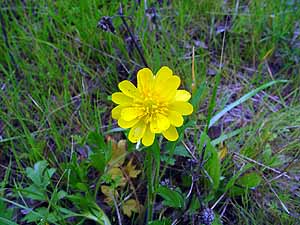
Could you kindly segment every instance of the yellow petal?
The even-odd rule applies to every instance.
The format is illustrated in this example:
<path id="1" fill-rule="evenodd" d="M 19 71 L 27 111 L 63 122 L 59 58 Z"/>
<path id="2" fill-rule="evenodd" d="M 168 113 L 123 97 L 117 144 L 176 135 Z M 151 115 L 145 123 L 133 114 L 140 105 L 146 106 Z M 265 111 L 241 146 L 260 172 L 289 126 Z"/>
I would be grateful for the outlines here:
<path id="1" fill-rule="evenodd" d="M 178 112 L 183 115 L 190 115 L 193 111 L 193 107 L 190 103 L 186 102 L 172 102 L 174 103 L 170 104 L 169 108 L 170 110 Z"/>
<path id="2" fill-rule="evenodd" d="M 138 95 L 138 91 L 136 87 L 129 81 L 127 80 L 123 80 L 125 81 L 120 82 L 118 86 L 121 91 L 126 95 L 130 97 L 134 97 Z"/>
<path id="3" fill-rule="evenodd" d="M 164 66 L 162 67 L 161 67 L 157 73 L 155 78 L 155 82 L 158 84 L 162 82 L 164 82 L 170 78 L 171 76 L 172 78 L 173 73 L 171 69 L 169 67 L 165 66 Z"/>
<path id="4" fill-rule="evenodd" d="M 133 143 L 137 143 L 143 136 L 145 132 L 146 128 L 146 125 L 144 121 L 142 120 L 141 120 L 131 128 L 128 136 L 129 140 Z"/>
<path id="5" fill-rule="evenodd" d="M 150 129 L 150 126 L 148 125 L 145 131 L 145 133 L 142 140 L 143 145 L 147 146 L 151 146 L 153 144 L 155 136 L 155 133 L 152 133 Z"/>
<path id="6" fill-rule="evenodd" d="M 155 93 L 161 97 L 163 99 L 171 99 L 175 96 L 177 89 L 180 85 L 180 78 L 177 76 L 173 76 L 163 82 L 157 83 L 155 85 Z"/>
<path id="7" fill-rule="evenodd" d="M 152 133 L 160 133 L 161 131 L 158 125 L 158 122 L 156 116 L 154 116 L 150 121 L 150 129 Z"/>
<path id="8" fill-rule="evenodd" d="M 115 119 L 119 119 L 121 116 L 121 111 L 124 107 L 120 105 L 117 106 L 112 109 L 112 118 Z"/>
<path id="9" fill-rule="evenodd" d="M 169 111 L 168 114 L 168 119 L 169 119 L 171 124 L 176 127 L 179 127 L 183 125 L 183 118 L 180 113 L 179 113 L 175 111 Z"/>
<path id="10" fill-rule="evenodd" d="M 175 101 L 181 101 L 185 102 L 189 100 L 191 97 L 191 95 L 188 91 L 184 90 L 177 90 L 174 99 L 175 97 Z"/>
<path id="11" fill-rule="evenodd" d="M 168 140 L 170 141 L 174 141 L 178 139 L 179 135 L 178 137 L 178 133 L 175 127 L 174 126 L 170 126 L 168 130 L 162 132 L 163 136 Z"/>
<path id="12" fill-rule="evenodd" d="M 128 108 L 124 108 L 121 112 L 121 115 L 122 119 L 126 121 L 130 121 L 144 114 L 144 110 L 140 109 L 142 108 L 132 107 L 126 107 Z"/>
<path id="13" fill-rule="evenodd" d="M 168 129 L 170 125 L 170 123 L 169 119 L 161 114 L 157 114 L 157 124 L 159 128 L 160 131 L 163 131 Z"/>
<path id="14" fill-rule="evenodd" d="M 125 129 L 133 127 L 136 123 L 138 123 L 140 119 L 134 119 L 130 121 L 126 121 L 121 118 L 118 120 L 118 124 L 120 127 Z"/>
<path id="15" fill-rule="evenodd" d="M 132 103 L 133 99 L 127 96 L 121 92 L 115 92 L 117 93 L 113 93 L 112 96 L 112 100 L 114 103 L 124 105 L 128 105 Z"/>
<path id="16" fill-rule="evenodd" d="M 137 74 L 137 86 L 141 93 L 147 93 L 150 89 L 151 91 L 153 80 L 154 79 L 152 71 L 148 68 L 144 68 L 140 70 L 139 70 Z"/>

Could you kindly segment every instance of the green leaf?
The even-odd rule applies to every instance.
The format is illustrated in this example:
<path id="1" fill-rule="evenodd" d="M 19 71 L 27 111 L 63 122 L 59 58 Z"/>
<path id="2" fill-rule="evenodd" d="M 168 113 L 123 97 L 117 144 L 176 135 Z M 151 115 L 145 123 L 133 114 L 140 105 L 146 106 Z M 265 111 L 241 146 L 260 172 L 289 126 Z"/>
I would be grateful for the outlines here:
<path id="1" fill-rule="evenodd" d="M 58 215 L 54 213 L 50 213 L 47 208 L 43 207 L 40 207 L 35 210 L 36 213 L 32 213 L 32 211 L 29 212 L 22 220 L 22 221 L 26 221 L 28 223 L 36 222 L 40 222 L 42 220 L 45 222 L 49 222 L 55 224 L 59 219 Z"/>
<path id="2" fill-rule="evenodd" d="M 89 195 L 82 195 L 79 194 L 75 195 L 70 195 L 66 197 L 71 200 L 74 204 L 80 211 L 80 215 L 79 213 L 78 215 L 95 221 L 102 225 L 109 225 L 111 224 L 107 216 L 104 212 L 94 201 Z"/>
<path id="3" fill-rule="evenodd" d="M 27 167 L 26 170 L 27 177 L 30 178 L 33 183 L 27 187 L 22 190 L 21 190 L 25 197 L 36 200 L 43 201 L 47 201 L 48 199 L 46 192 L 47 192 L 47 187 L 50 183 L 51 178 L 54 174 L 56 170 L 57 169 L 53 168 L 47 169 L 48 164 L 47 161 L 43 160 L 36 163 L 35 164 L 33 168 Z"/>
<path id="4" fill-rule="evenodd" d="M 106 149 L 106 146 L 105 141 L 103 136 L 98 133 L 93 131 L 94 132 L 90 132 L 88 135 L 87 141 L 93 152 L 99 152 L 97 151 L 102 150 Z"/>
<path id="5" fill-rule="evenodd" d="M 103 173 L 105 169 L 105 167 L 107 163 L 106 158 L 104 153 L 100 152 L 96 153 L 92 153 L 89 157 L 91 162 L 91 165 L 95 168 L 101 173 Z"/>
<path id="6" fill-rule="evenodd" d="M 162 219 L 160 220 L 151 221 L 147 224 L 150 225 L 171 225 L 171 220 L 169 219 Z"/>
<path id="7" fill-rule="evenodd" d="M 171 165 L 171 166 L 175 165 L 176 160 L 174 159 L 176 158 L 171 157 L 168 155 L 162 155 L 161 158 L 161 162 L 165 162 L 167 165 Z"/>
<path id="8" fill-rule="evenodd" d="M 7 208 L 5 203 L 1 200 L 0 201 L 0 222 L 1 222 L 0 224 L 9 224 L 8 222 L 12 220 L 13 214 L 13 209 L 11 208 Z"/>
<path id="9" fill-rule="evenodd" d="M 23 189 L 22 192 L 26 198 L 27 198 L 40 201 L 46 201 L 48 200 L 46 195 L 45 192 L 46 190 L 34 184 L 31 185 Z"/>
<path id="10" fill-rule="evenodd" d="M 164 200 L 163 203 L 166 207 L 167 206 L 175 208 L 182 208 L 184 205 L 184 199 L 182 195 L 178 191 L 172 190 L 164 186 L 159 186 L 159 188 L 157 190 L 157 194 L 161 196 Z"/>
<path id="11" fill-rule="evenodd" d="M 239 180 L 238 178 L 237 184 L 239 184 L 241 186 L 248 188 L 254 188 L 258 186 L 261 182 L 261 177 L 258 173 L 254 172 L 250 173 L 243 175 Z"/>
<path id="12" fill-rule="evenodd" d="M 199 211 L 199 210 L 201 206 L 199 200 L 196 196 L 193 196 L 191 201 L 190 206 L 188 210 L 189 213 L 192 214 Z"/>
<path id="13" fill-rule="evenodd" d="M 224 192 L 228 191 L 229 189 L 233 187 L 236 181 L 242 173 L 243 173 L 249 169 L 253 167 L 253 165 L 251 164 L 246 164 L 243 168 L 243 169 L 238 171 L 237 173 L 232 176 L 226 185 L 225 188 Z"/>
<path id="14" fill-rule="evenodd" d="M 174 155 L 182 156 L 183 157 L 187 157 L 191 158 L 191 155 L 190 154 L 183 145 L 179 145 L 175 147 Z"/>
<path id="15" fill-rule="evenodd" d="M 240 185 L 239 186 L 235 186 L 230 189 L 230 193 L 232 196 L 236 196 L 241 195 L 248 191 L 250 189 L 257 187 L 261 182 L 261 177 L 258 173 L 254 172 L 252 172 L 244 175 L 237 180 L 236 184 Z"/>
<path id="16" fill-rule="evenodd" d="M 219 119 L 229 111 L 240 104 L 246 101 L 255 95 L 262 90 L 267 88 L 277 83 L 284 83 L 289 82 L 286 80 L 278 80 L 276 81 L 272 81 L 262 85 L 246 94 L 239 99 L 232 103 L 228 105 L 222 110 L 212 117 L 210 121 L 209 126 L 210 127 L 216 123 Z"/>
<path id="17" fill-rule="evenodd" d="M 35 185 L 40 187 L 43 189 L 44 189 L 50 184 L 50 180 L 56 170 L 55 168 L 46 169 L 48 165 L 47 161 L 43 160 L 36 163 L 35 162 L 34 168 L 27 167 L 26 170 L 27 177 L 30 178 Z"/>
<path id="18" fill-rule="evenodd" d="M 263 155 L 264 163 L 268 165 L 270 164 L 271 157 L 272 155 L 272 151 L 271 147 L 269 143 L 267 143 L 263 152 Z"/>
<path id="19" fill-rule="evenodd" d="M 36 163 L 35 162 L 34 168 L 27 167 L 26 170 L 27 177 L 31 179 L 33 183 L 40 186 L 42 184 L 43 174 L 44 170 L 46 169 L 48 165 L 47 161 L 43 160 L 44 161 L 40 161 Z"/>
<path id="20" fill-rule="evenodd" d="M 211 143 L 214 147 L 215 146 L 239 134 L 247 129 L 247 127 L 243 127 L 227 133 L 225 134 L 221 134 L 221 136 L 211 141 Z"/>
<path id="21" fill-rule="evenodd" d="M 221 166 L 217 151 L 213 145 L 211 143 L 210 139 L 207 134 L 206 135 L 203 131 L 200 137 L 200 146 L 204 146 L 202 145 L 206 144 L 206 146 L 204 158 L 206 161 L 204 167 L 208 174 L 211 182 L 212 182 L 213 190 L 217 190 L 218 186 L 219 188 L 221 173 Z"/>
<path id="22" fill-rule="evenodd" d="M 191 101 L 192 106 L 193 104 L 194 112 L 196 112 L 200 101 L 202 95 L 204 90 L 205 90 L 206 86 L 205 87 L 205 82 L 201 82 L 203 83 L 196 89 L 195 93 L 193 93 Z"/>
<path id="23" fill-rule="evenodd" d="M 13 221 L 4 217 L 1 217 L 0 215 L 0 224 L 3 225 L 19 225 L 17 223 L 13 222 L 11 222 Z"/>
<path id="24" fill-rule="evenodd" d="M 108 147 L 105 143 L 104 137 L 100 134 L 96 132 L 90 132 L 88 135 L 87 142 L 90 147 L 92 151 L 89 155 L 89 158 L 92 166 L 96 168 L 100 173 L 103 173 L 108 162 L 111 157 L 111 148 Z"/>

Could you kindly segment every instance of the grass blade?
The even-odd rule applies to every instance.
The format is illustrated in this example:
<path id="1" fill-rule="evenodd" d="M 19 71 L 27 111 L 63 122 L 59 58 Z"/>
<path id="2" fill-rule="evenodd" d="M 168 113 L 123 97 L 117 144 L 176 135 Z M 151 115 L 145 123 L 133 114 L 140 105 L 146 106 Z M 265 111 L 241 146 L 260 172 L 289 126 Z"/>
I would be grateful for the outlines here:
<path id="1" fill-rule="evenodd" d="M 276 81 L 272 81 L 262 85 L 246 94 L 239 99 L 232 103 L 228 105 L 222 110 L 212 117 L 210 121 L 209 126 L 210 127 L 216 123 L 219 119 L 229 111 L 240 104 L 246 101 L 250 98 L 252 97 L 262 90 L 267 88 L 277 83 L 285 83 L 289 81 L 285 80 L 278 80 Z"/>

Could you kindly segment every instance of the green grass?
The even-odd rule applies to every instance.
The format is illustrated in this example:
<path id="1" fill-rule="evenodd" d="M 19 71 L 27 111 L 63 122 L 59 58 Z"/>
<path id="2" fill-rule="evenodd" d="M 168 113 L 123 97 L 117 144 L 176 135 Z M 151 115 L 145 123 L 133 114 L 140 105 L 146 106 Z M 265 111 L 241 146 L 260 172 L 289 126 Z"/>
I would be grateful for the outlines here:
<path id="1" fill-rule="evenodd" d="M 300 57 L 299 23 L 300 8 L 295 1 L 234 0 L 230 1 L 178 1 L 160 3 L 156 1 L 123 1 L 123 12 L 130 29 L 138 39 L 138 44 L 150 68 L 155 71 L 165 64 L 182 78 L 182 87 L 191 91 L 192 80 L 192 47 L 195 46 L 195 76 L 196 88 L 206 87 L 197 101 L 198 111 L 191 116 L 182 140 L 193 150 L 202 150 L 198 139 L 211 118 L 227 106 L 261 85 L 274 80 L 288 80 L 288 83 L 278 83 L 260 92 L 222 116 L 211 129 L 225 135 L 236 132 L 222 143 L 228 149 L 228 153 L 220 163 L 221 178 L 219 187 L 213 191 L 203 168 L 185 165 L 186 158 L 177 154 L 182 145 L 179 141 L 176 150 L 174 145 L 161 145 L 161 161 L 162 181 L 167 179 L 186 196 L 191 185 L 191 177 L 194 172 L 202 175 L 197 184 L 201 189 L 201 204 L 210 208 L 220 198 L 213 211 L 226 224 L 275 224 L 299 224 L 300 201 L 299 196 L 300 78 Z M 89 220 L 100 220 L 104 211 L 113 225 L 118 223 L 116 207 L 107 205 L 100 187 L 105 181 L 106 172 L 88 156 L 88 150 L 91 146 L 88 137 L 92 131 L 107 138 L 107 131 L 116 141 L 125 137 L 122 132 L 114 132 L 117 126 L 109 114 L 114 104 L 110 101 L 110 95 L 117 90 L 118 82 L 125 79 L 135 81 L 136 71 L 144 66 L 143 61 L 130 39 L 118 12 L 120 5 L 118 1 L 43 1 L 5 1 L 1 4 L 0 61 L 0 224 L 20 223 L 25 216 L 24 211 L 32 209 L 31 218 L 32 224 L 44 224 L 42 218 L 50 224 L 87 224 Z M 117 205 L 121 208 L 125 198 L 135 192 L 140 203 L 146 207 L 147 178 L 143 162 L 145 157 L 145 151 L 134 151 L 135 146 L 128 143 L 127 160 L 133 159 L 142 173 L 132 181 L 135 191 L 129 186 L 123 189 Z M 45 187 L 35 187 L 45 196 L 37 200 L 25 189 L 34 183 L 28 176 L 28 169 L 44 159 L 48 162 L 47 169 L 56 168 L 55 172 Z M 197 217 L 200 210 L 196 203 L 188 208 L 173 209 L 162 205 L 162 198 L 157 196 L 155 205 L 163 207 L 161 211 L 154 207 L 153 219 L 170 218 L 172 222 L 180 215 L 187 213 L 190 222 Z M 253 172 L 261 178 L 259 185 L 239 194 L 229 193 L 225 186 L 239 172 L 243 175 Z M 103 16 L 111 16 L 116 33 L 104 31 L 96 25 Z M 121 212 L 122 224 L 143 224 L 145 216 L 142 212 L 129 218 Z M 148 7 L 155 7 L 156 13 L 155 23 L 145 11 Z M 274 180 L 280 173 L 274 170 L 287 172 L 287 176 L 282 175 Z M 173 148 L 177 152 L 174 156 L 166 151 Z M 213 149 L 221 151 L 221 142 Z M 110 149 L 109 144 L 102 144 L 101 148 Z M 248 171 L 243 171 L 243 166 L 249 166 Z M 197 200 L 197 193 L 192 194 Z M 174 164 L 167 161 L 168 157 Z"/>

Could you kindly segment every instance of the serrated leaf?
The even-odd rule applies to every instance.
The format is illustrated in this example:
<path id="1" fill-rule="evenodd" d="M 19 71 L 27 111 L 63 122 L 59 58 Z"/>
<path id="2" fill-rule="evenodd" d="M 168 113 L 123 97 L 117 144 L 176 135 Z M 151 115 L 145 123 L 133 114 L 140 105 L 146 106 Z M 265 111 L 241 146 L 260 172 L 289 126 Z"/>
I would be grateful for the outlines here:
<path id="1" fill-rule="evenodd" d="M 123 213 L 129 217 L 129 218 L 131 217 L 133 212 L 138 213 L 139 211 L 139 207 L 140 207 L 138 202 L 137 201 L 133 199 L 130 199 L 128 200 L 122 204 L 122 209 Z"/>
<path id="2" fill-rule="evenodd" d="M 92 153 L 90 156 L 91 165 L 95 168 L 101 173 L 103 173 L 105 169 L 106 163 L 105 154 L 102 152 L 98 152 L 96 153 Z"/>
<path id="3" fill-rule="evenodd" d="M 94 132 L 90 132 L 88 135 L 87 141 L 92 150 L 92 151 L 97 152 L 100 150 L 102 150 L 106 148 L 105 140 L 104 139 L 102 135 L 98 133 L 93 131 Z"/>

